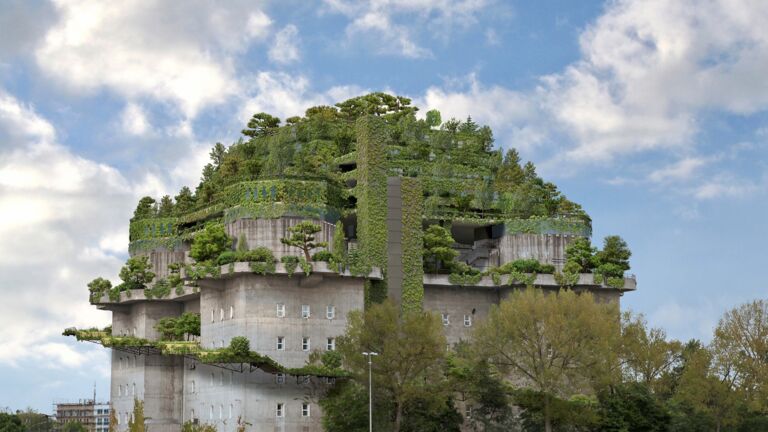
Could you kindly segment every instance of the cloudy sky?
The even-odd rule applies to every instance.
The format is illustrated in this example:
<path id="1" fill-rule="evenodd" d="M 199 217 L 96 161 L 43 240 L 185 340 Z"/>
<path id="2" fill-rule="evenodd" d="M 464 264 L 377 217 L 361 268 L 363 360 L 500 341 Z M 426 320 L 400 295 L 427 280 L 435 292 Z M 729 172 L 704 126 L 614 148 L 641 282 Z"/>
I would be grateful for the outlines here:
<path id="1" fill-rule="evenodd" d="M 371 90 L 389 91 L 412 97 L 423 110 L 438 108 L 444 117 L 472 118 L 493 128 L 499 147 L 515 147 L 593 216 L 596 243 L 606 234 L 622 234 L 634 252 L 632 263 L 640 288 L 623 299 L 623 305 L 643 314 L 674 338 L 708 340 L 721 312 L 732 306 L 765 294 L 766 199 L 768 147 L 768 4 L 761 0 L 691 0 L 555 1 L 445 0 L 203 1 L 130 0 L 118 2 L 0 0 L 0 383 L 0 407 L 50 409 L 53 400 L 89 397 L 95 381 L 101 399 L 108 396 L 108 356 L 106 350 L 59 336 L 65 326 L 106 325 L 111 317 L 88 306 L 86 282 L 101 274 L 114 279 L 127 254 L 127 223 L 138 196 L 173 194 L 183 185 L 194 186 L 213 142 L 233 143 L 249 115 L 263 110 L 285 118 L 316 104 L 328 104 Z"/>

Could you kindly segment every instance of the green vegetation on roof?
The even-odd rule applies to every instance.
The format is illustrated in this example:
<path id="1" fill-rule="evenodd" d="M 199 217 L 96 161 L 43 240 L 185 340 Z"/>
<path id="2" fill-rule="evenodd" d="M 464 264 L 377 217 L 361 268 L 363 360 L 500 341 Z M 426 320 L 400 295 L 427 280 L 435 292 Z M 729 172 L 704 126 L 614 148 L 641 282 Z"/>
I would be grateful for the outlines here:
<path id="1" fill-rule="evenodd" d="M 132 219 L 130 237 L 136 248 L 161 245 L 155 239 L 177 238 L 199 230 L 204 222 L 211 219 L 230 221 L 240 217 L 274 218 L 289 215 L 322 219 L 333 223 L 343 214 L 354 214 L 360 198 L 359 181 L 365 181 L 366 175 L 361 166 L 375 162 L 386 176 L 420 177 L 425 201 L 425 217 L 431 219 L 459 219 L 489 221 L 523 221 L 536 217 L 556 220 L 544 228 L 540 222 L 521 227 L 520 232 L 547 232 L 559 230 L 564 219 L 571 225 L 564 227 L 570 234 L 589 235 L 590 219 L 580 206 L 563 196 L 555 185 L 542 179 L 531 162 L 524 163 L 515 149 L 504 151 L 495 147 L 491 128 L 476 123 L 470 117 L 463 121 L 452 119 L 441 123 L 439 112 L 432 110 L 426 120 L 417 118 L 418 108 L 407 98 L 379 93 L 373 93 L 328 106 L 311 107 L 302 117 L 293 117 L 282 123 L 280 119 L 266 113 L 257 113 L 249 122 L 241 137 L 228 147 L 218 142 L 210 152 L 211 161 L 204 167 L 200 182 L 194 190 L 184 186 L 175 197 L 165 196 L 157 200 L 147 196 L 141 199 Z M 373 145 L 381 150 L 371 153 L 370 147 L 360 153 L 361 128 L 355 127 L 359 119 L 376 116 L 379 125 Z M 383 159 L 366 163 L 369 156 L 380 154 Z M 165 242 L 165 246 L 174 247 L 179 243 Z"/>

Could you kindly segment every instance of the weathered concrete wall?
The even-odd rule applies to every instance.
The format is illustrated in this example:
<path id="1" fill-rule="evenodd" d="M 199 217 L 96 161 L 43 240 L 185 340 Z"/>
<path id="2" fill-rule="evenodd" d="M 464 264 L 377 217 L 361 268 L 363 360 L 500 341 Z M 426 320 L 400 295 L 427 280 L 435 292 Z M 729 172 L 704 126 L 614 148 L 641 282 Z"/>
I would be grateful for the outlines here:
<path id="1" fill-rule="evenodd" d="M 240 219 L 226 225 L 227 233 L 236 240 L 244 233 L 250 250 L 260 246 L 270 248 L 278 260 L 283 256 L 288 255 L 300 255 L 301 252 L 296 248 L 287 246 L 281 243 L 279 239 L 289 236 L 288 228 L 297 224 L 305 220 L 310 220 L 296 217 L 284 217 L 275 219 Z M 328 242 L 330 245 L 335 229 L 335 225 L 319 220 L 311 220 L 322 227 L 322 231 L 315 235 L 318 242 Z"/>
<path id="2" fill-rule="evenodd" d="M 543 263 L 554 264 L 559 270 L 565 262 L 565 249 L 567 245 L 577 237 L 569 235 L 551 234 L 534 234 L 518 233 L 516 234 L 505 234 L 499 241 L 498 251 L 499 251 L 499 265 L 522 258 L 534 258 Z"/>
<path id="3" fill-rule="evenodd" d="M 276 275 L 268 276 L 245 274 L 221 281 L 219 287 L 206 285 L 202 287 L 200 300 L 201 322 L 201 342 L 203 347 L 214 347 L 227 346 L 233 336 L 248 336 L 252 350 L 269 356 L 287 367 L 302 367 L 307 360 L 309 352 L 302 351 L 302 337 L 309 337 L 311 350 L 318 349 L 325 350 L 328 337 L 335 338 L 343 334 L 346 324 L 346 316 L 350 311 L 362 309 L 364 304 L 363 279 L 316 274 L 306 277 L 297 273 L 290 277 Z M 335 314 L 333 319 L 326 319 L 326 307 L 330 305 L 334 306 Z M 277 303 L 285 306 L 285 317 L 277 317 Z M 310 307 L 309 319 L 302 318 L 302 304 Z M 284 350 L 277 350 L 277 336 L 284 337 Z"/>
<path id="4" fill-rule="evenodd" d="M 499 294 L 496 289 L 447 286 L 425 285 L 424 300 L 424 309 L 441 315 L 446 313 L 450 323 L 444 326 L 445 334 L 449 344 L 453 345 L 461 340 L 468 340 L 473 326 L 488 315 L 491 305 L 499 303 Z M 470 318 L 471 324 L 467 327 L 463 321 L 465 315 Z"/>
<path id="5" fill-rule="evenodd" d="M 219 432 L 232 432 L 236 430 L 238 420 L 242 415 L 242 421 L 252 424 L 246 430 L 257 432 L 272 432 L 277 430 L 288 432 L 322 432 L 321 412 L 316 400 L 329 386 L 320 378 L 312 378 L 306 383 L 302 383 L 295 377 L 285 376 L 283 383 L 278 383 L 277 376 L 258 370 L 230 371 L 211 366 L 196 364 L 192 367 L 193 361 L 187 359 L 184 382 L 185 388 L 183 422 L 196 418 L 200 422 L 214 425 Z M 302 403 L 309 403 L 309 416 L 302 416 Z M 283 403 L 283 417 L 277 417 L 277 403 Z"/>
<path id="6" fill-rule="evenodd" d="M 182 311 L 182 303 L 170 301 L 143 301 L 115 308 L 113 312 L 112 333 L 117 336 L 132 336 L 152 340 L 156 340 L 160 337 L 158 333 L 154 328 L 155 324 L 161 319 L 168 316 L 179 316 Z"/>

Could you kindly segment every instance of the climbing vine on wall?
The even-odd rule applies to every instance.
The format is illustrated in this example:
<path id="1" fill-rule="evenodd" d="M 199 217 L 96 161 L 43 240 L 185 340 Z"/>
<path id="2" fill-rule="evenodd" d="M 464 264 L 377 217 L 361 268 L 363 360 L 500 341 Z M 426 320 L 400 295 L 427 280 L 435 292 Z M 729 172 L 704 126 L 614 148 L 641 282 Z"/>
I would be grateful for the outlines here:
<path id="1" fill-rule="evenodd" d="M 419 180 L 415 178 L 402 178 L 401 185 L 402 207 L 402 262 L 403 270 L 402 293 L 402 311 L 417 311 L 422 309 L 424 296 L 422 255 L 423 243 L 422 237 L 423 233 L 422 224 L 423 202 L 423 194 Z"/>
<path id="2" fill-rule="evenodd" d="M 358 236 L 362 258 L 369 265 L 382 269 L 386 269 L 387 261 L 387 235 L 386 224 L 387 202 L 386 158 L 385 147 L 387 140 L 386 125 L 382 119 L 371 116 L 363 116 L 357 120 L 356 128 L 357 136 L 357 167 L 358 172 L 357 195 Z M 386 281 L 366 282 L 366 304 L 386 297 Z"/>

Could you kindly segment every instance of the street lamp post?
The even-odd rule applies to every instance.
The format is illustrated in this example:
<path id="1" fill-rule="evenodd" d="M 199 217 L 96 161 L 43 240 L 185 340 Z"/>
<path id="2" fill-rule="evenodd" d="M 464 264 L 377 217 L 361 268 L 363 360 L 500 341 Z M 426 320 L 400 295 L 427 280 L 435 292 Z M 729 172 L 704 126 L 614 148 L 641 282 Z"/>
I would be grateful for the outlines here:
<path id="1" fill-rule="evenodd" d="M 373 356 L 377 356 L 379 354 L 375 352 L 363 352 L 362 354 L 368 358 L 369 374 L 369 432 L 372 432 L 372 360 Z"/>

